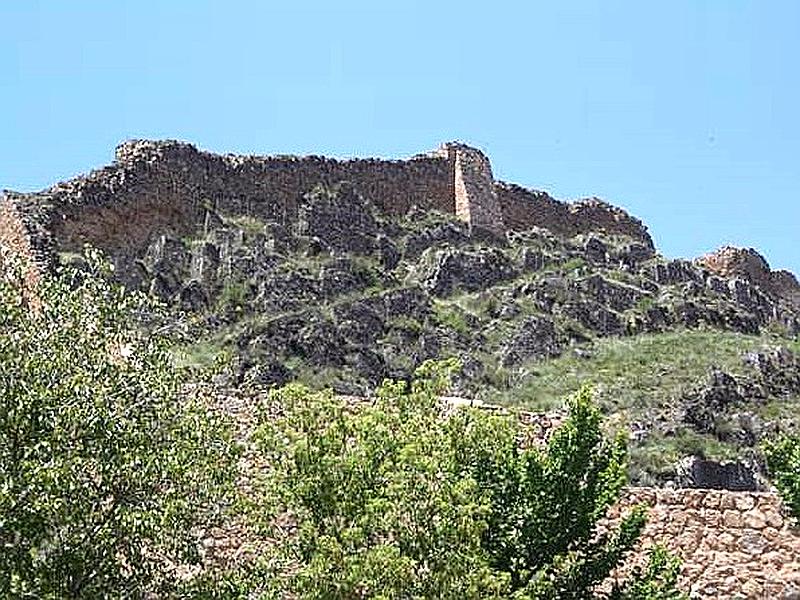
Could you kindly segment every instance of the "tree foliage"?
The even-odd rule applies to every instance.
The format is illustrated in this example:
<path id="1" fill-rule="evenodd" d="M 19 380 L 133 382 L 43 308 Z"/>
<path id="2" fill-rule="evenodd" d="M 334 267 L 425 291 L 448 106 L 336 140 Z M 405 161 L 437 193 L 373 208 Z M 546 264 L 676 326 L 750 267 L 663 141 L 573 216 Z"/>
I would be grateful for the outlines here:
<path id="1" fill-rule="evenodd" d="M 174 566 L 198 559 L 198 535 L 213 522 L 232 487 L 236 449 L 228 423 L 209 409 L 204 398 L 188 392 L 184 374 L 173 365 L 167 338 L 140 323 L 153 309 L 144 298 L 107 283 L 98 257 L 90 256 L 85 270 L 66 270 L 26 288 L 21 268 L 3 268 L 0 288 L 0 596 L 26 598 L 166 597 L 173 595 L 214 598 L 289 597 L 330 599 L 373 598 L 456 598 L 668 600 L 683 597 L 676 590 L 677 564 L 660 549 L 618 586 L 601 586 L 638 540 L 646 515 L 636 508 L 613 530 L 597 527 L 625 483 L 625 440 L 607 437 L 587 389 L 568 401 L 569 416 L 543 446 L 523 443 L 527 432 L 515 416 L 470 408 L 449 408 L 440 401 L 456 363 L 425 363 L 412 383 L 386 382 L 371 404 L 291 385 L 273 393 L 264 401 L 256 434 L 257 462 L 266 466 L 251 495 L 250 514 L 274 543 L 254 571 L 210 572 L 187 584 L 178 580 Z"/>
<path id="2" fill-rule="evenodd" d="M 544 446 L 520 447 L 525 431 L 516 417 L 466 407 L 448 411 L 437 398 L 444 392 L 454 363 L 425 364 L 412 384 L 387 382 L 371 405 L 292 385 L 274 393 L 264 408 L 257 437 L 264 462 L 270 466 L 255 506 L 262 525 L 278 541 L 269 568 L 273 594 L 325 599 L 376 598 L 474 598 L 559 599 L 604 597 L 599 586 L 638 540 L 646 517 L 641 509 L 633 510 L 615 530 L 604 533 L 596 526 L 616 500 L 625 481 L 625 446 L 622 438 L 610 439 L 603 434 L 601 419 L 586 388 L 568 401 L 569 415 Z M 667 564 L 655 560 L 647 570 L 638 570 L 628 584 L 604 592 L 609 597 L 662 599 L 679 597 Z"/>
<path id="3" fill-rule="evenodd" d="M 800 436 L 785 436 L 772 441 L 764 446 L 768 469 L 772 482 L 778 489 L 787 505 L 794 516 L 800 519 Z"/>
<path id="4" fill-rule="evenodd" d="M 85 270 L 66 270 L 38 281 L 35 290 L 23 284 L 24 270 L 6 254 L 0 274 L 0 596 L 7 598 L 70 598 L 141 597 L 147 592 L 167 593 L 175 578 L 170 566 L 197 558 L 196 526 L 212 516 L 223 493 L 230 489 L 234 448 L 229 428 L 197 395 L 184 393 L 182 374 L 174 368 L 165 337 L 135 326 L 150 307 L 142 296 L 130 294 L 107 282 L 98 256 L 90 255 Z"/>

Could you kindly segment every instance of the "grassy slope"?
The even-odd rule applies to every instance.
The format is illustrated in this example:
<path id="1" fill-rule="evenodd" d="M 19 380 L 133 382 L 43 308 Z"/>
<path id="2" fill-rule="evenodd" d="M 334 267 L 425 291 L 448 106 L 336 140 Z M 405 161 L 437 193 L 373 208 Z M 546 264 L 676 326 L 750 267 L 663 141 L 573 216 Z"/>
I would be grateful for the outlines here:
<path id="1" fill-rule="evenodd" d="M 781 344 L 797 352 L 798 342 L 770 335 L 754 336 L 711 330 L 693 330 L 622 338 L 597 339 L 586 358 L 569 352 L 558 358 L 530 366 L 519 384 L 495 397 L 501 403 L 533 410 L 550 410 L 560 406 L 565 395 L 575 391 L 585 384 L 593 385 L 598 400 L 611 423 L 619 427 L 638 423 L 643 424 L 678 422 L 678 400 L 682 393 L 702 382 L 710 367 L 716 366 L 736 376 L 747 372 L 741 356 L 745 351 Z M 721 442 L 709 435 L 701 435 L 679 425 L 666 433 L 658 431 L 632 443 L 631 452 L 632 476 L 644 483 L 651 482 L 650 476 L 668 472 L 679 458 L 687 454 L 698 454 L 717 459 L 734 458 L 741 450 Z M 746 407 L 765 418 L 785 420 L 798 414 L 798 399 L 772 399 L 764 405 Z"/>
<path id="2" fill-rule="evenodd" d="M 662 334 L 617 338 L 601 338 L 590 344 L 581 346 L 582 356 L 570 350 L 558 358 L 511 369 L 500 366 L 498 350 L 517 324 L 534 309 L 518 299 L 519 316 L 509 319 L 494 319 L 491 314 L 503 301 L 503 284 L 481 292 L 456 294 L 444 299 L 434 299 L 434 316 L 428 323 L 406 322 L 401 317 L 388 324 L 394 329 L 412 327 L 420 331 L 442 328 L 456 337 L 478 327 L 485 336 L 485 346 L 472 349 L 472 356 L 486 367 L 485 374 L 478 383 L 477 396 L 490 402 L 513 405 L 530 410 L 549 410 L 561 406 L 564 397 L 587 383 L 593 385 L 598 399 L 612 426 L 643 430 L 653 423 L 658 424 L 647 437 L 632 444 L 633 473 L 644 471 L 657 474 L 668 471 L 677 459 L 691 452 L 718 458 L 735 457 L 741 450 L 720 442 L 711 436 L 697 434 L 680 425 L 678 399 L 686 391 L 702 382 L 710 367 L 715 366 L 735 375 L 746 372 L 741 359 L 743 352 L 764 346 L 780 344 L 798 350 L 800 344 L 772 335 L 752 336 L 712 330 L 676 331 Z M 243 315 L 240 320 L 188 343 L 178 351 L 179 362 L 189 366 L 208 367 L 233 348 L 237 332 L 246 324 L 252 325 L 265 318 L 261 315 Z M 331 385 L 343 375 L 332 369 L 312 369 L 294 356 L 286 360 L 297 378 L 316 387 Z M 797 412 L 797 399 L 774 399 L 764 405 L 746 408 L 770 420 L 793 421 Z M 582 259 L 573 260 L 546 268 L 531 279 L 556 271 L 566 275 L 576 275 L 585 267 Z M 318 257 L 292 257 L 286 265 L 315 273 L 320 266 Z M 373 289 L 356 291 L 326 304 L 326 308 L 383 290 L 377 284 Z M 236 294 L 222 294 L 218 308 L 237 303 Z M 441 348 L 443 356 L 459 353 L 459 349 L 447 343 Z M 263 229 L 259 223 L 239 223 L 246 230 Z M 615 271 L 605 274 L 613 280 Z"/>
<path id="3" fill-rule="evenodd" d="M 600 338 L 590 348 L 586 357 L 581 357 L 573 352 L 567 352 L 559 358 L 533 365 L 521 383 L 499 398 L 503 402 L 537 410 L 551 409 L 559 405 L 564 395 L 576 391 L 586 382 L 595 386 L 598 399 L 606 410 L 645 408 L 667 404 L 673 397 L 694 384 L 712 365 L 734 374 L 743 373 L 742 352 L 763 346 L 789 342 L 768 336 L 753 336 L 713 330 L 691 330 L 617 338 Z"/>

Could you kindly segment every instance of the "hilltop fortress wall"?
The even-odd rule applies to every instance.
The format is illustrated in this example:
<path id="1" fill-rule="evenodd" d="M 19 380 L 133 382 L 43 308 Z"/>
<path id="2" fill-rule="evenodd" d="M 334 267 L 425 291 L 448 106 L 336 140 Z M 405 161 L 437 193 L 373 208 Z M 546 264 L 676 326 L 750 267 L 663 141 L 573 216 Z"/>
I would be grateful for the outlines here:
<path id="1" fill-rule="evenodd" d="M 160 142 L 133 140 L 118 146 L 114 164 L 32 195 L 5 192 L 0 202 L 0 240 L 27 255 L 44 258 L 51 250 L 75 251 L 87 242 L 113 255 L 139 253 L 156 234 L 186 235 L 203 229 L 210 214 L 245 215 L 289 225 L 296 219 L 302 196 L 318 185 L 328 186 L 347 180 L 382 212 L 396 216 L 404 215 L 412 206 L 456 215 L 477 232 L 500 236 L 506 231 L 542 227 L 567 236 L 592 231 L 627 235 L 653 245 L 643 223 L 610 205 L 595 200 L 569 204 L 556 201 L 546 194 L 495 181 L 488 158 L 481 151 L 458 143 L 445 144 L 435 151 L 406 160 L 355 159 L 339 160 L 321 157 L 251 156 L 219 155 L 200 151 L 190 144 L 172 141 Z"/>

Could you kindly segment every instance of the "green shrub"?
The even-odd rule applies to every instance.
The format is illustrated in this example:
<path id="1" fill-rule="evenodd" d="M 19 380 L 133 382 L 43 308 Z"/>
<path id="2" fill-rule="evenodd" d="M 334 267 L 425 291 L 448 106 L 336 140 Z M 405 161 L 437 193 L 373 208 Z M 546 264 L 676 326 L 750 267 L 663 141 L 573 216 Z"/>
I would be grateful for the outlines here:
<path id="1" fill-rule="evenodd" d="M 256 235 L 264 232 L 265 226 L 264 222 L 258 218 L 251 215 L 243 214 L 244 215 L 239 215 L 224 217 L 224 222 L 237 228 L 250 235 Z"/>
<path id="2" fill-rule="evenodd" d="M 649 295 L 644 295 L 637 301 L 634 308 L 636 312 L 642 313 L 646 312 L 655 305 L 655 301 L 653 297 Z"/>
<path id="3" fill-rule="evenodd" d="M 768 469 L 772 482 L 782 495 L 785 503 L 795 517 L 800 518 L 800 436 L 785 436 L 766 444 L 764 448 Z"/>
<path id="4" fill-rule="evenodd" d="M 678 590 L 677 583 L 680 570 L 680 560 L 668 553 L 663 546 L 657 545 L 650 548 L 648 555 L 649 560 L 644 567 L 640 566 L 635 567 L 627 582 L 622 586 L 613 590 L 609 600 L 682 600 L 686 598 L 685 594 Z"/>
<path id="5" fill-rule="evenodd" d="M 423 330 L 423 324 L 417 319 L 412 316 L 396 316 L 389 319 L 388 324 L 391 328 L 403 330 L 415 334 L 420 334 Z"/>
<path id="6" fill-rule="evenodd" d="M 448 328 L 460 334 L 465 335 L 470 331 L 464 314 L 461 308 L 455 305 L 438 303 L 434 305 L 434 319 L 440 325 Z"/>
<path id="7" fill-rule="evenodd" d="M 579 271 L 586 267 L 586 262 L 582 257 L 577 257 L 568 260 L 559 267 L 563 272 L 570 273 Z"/>
<path id="8" fill-rule="evenodd" d="M 105 282 L 96 256 L 88 256 L 86 271 L 65 270 L 57 276 L 44 278 L 34 289 L 21 285 L 22 272 L 7 255 L 0 276 L 0 598 L 61 598 L 140 597 L 148 593 L 166 595 L 175 584 L 169 566 L 197 560 L 197 526 L 209 522 L 230 488 L 234 447 L 227 424 L 208 410 L 201 396 L 182 392 L 183 376 L 171 363 L 168 344 L 163 337 L 133 328 L 148 309 L 144 296 L 131 295 Z"/>
<path id="9" fill-rule="evenodd" d="M 313 392 L 294 384 L 272 394 L 263 408 L 256 437 L 263 463 L 271 466 L 260 485 L 253 511 L 263 531 L 278 541 L 261 586 L 273 586 L 276 597 L 323 598 L 463 598 L 570 599 L 602 597 L 595 589 L 620 562 L 639 537 L 645 520 L 643 509 L 635 509 L 614 532 L 599 534 L 596 525 L 617 498 L 625 480 L 625 448 L 622 438 L 608 439 L 602 433 L 600 416 L 586 388 L 569 400 L 569 416 L 544 447 L 519 448 L 520 426 L 518 418 L 465 407 L 445 414 L 438 398 L 445 391 L 454 362 L 423 364 L 411 386 L 398 382 L 386 382 L 374 402 L 356 405 L 326 392 Z M 618 598 L 672 598 L 674 589 L 660 567 L 653 562 L 651 571 L 639 572 L 630 584 L 614 591 Z M 654 591 L 648 595 L 636 595 L 639 588 Z"/>
<path id="10" fill-rule="evenodd" d="M 233 278 L 226 281 L 220 292 L 217 302 L 217 309 L 225 313 L 230 312 L 240 312 L 244 310 L 247 304 L 250 292 L 248 282 Z"/>

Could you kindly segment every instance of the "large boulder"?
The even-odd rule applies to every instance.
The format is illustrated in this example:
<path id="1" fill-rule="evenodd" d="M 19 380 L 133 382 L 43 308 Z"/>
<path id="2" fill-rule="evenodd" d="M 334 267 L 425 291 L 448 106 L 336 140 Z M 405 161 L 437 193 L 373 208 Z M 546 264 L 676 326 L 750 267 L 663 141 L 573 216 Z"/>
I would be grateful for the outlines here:
<path id="1" fill-rule="evenodd" d="M 285 271 L 272 274 L 262 280 L 258 281 L 255 302 L 260 308 L 277 313 L 295 310 L 300 310 L 319 301 L 320 295 L 320 285 L 318 280 L 307 273 L 300 271 Z"/>
<path id="2" fill-rule="evenodd" d="M 632 286 L 612 281 L 599 274 L 595 274 L 581 280 L 578 284 L 579 289 L 585 294 L 593 298 L 605 306 L 618 312 L 622 312 L 634 306 L 645 297 L 649 297 L 649 295 L 638 289 Z"/>
<path id="3" fill-rule="evenodd" d="M 609 250 L 606 244 L 596 236 L 589 236 L 583 244 L 582 253 L 585 259 L 589 262 L 596 265 L 603 265 L 609 260 Z"/>
<path id="4" fill-rule="evenodd" d="M 453 246 L 461 246 L 467 244 L 470 239 L 469 231 L 466 225 L 460 222 L 443 222 L 426 229 L 409 234 L 405 240 L 404 255 L 406 259 L 414 259 L 418 257 L 426 250 L 433 247 L 447 244 Z"/>
<path id="5" fill-rule="evenodd" d="M 743 358 L 744 363 L 752 368 L 755 372 L 760 384 L 767 393 L 775 395 L 788 395 L 800 393 L 800 364 L 793 352 L 782 346 L 747 352 Z"/>
<path id="6" fill-rule="evenodd" d="M 625 326 L 618 313 L 605 307 L 605 306 L 588 298 L 582 301 L 569 302 L 559 306 L 557 312 L 579 323 L 583 328 L 600 336 L 623 335 L 626 330 Z"/>
<path id="7" fill-rule="evenodd" d="M 362 289 L 374 283 L 376 276 L 369 268 L 358 264 L 351 258 L 344 257 L 339 257 L 321 267 L 319 275 L 319 285 L 320 292 L 324 298 L 329 299 L 347 293 Z"/>
<path id="8" fill-rule="evenodd" d="M 696 266 L 688 261 L 678 259 L 663 263 L 656 263 L 649 268 L 649 274 L 652 279 L 660 285 L 671 285 L 693 281 L 696 282 L 702 282 L 704 278 L 702 271 Z"/>
<path id="9" fill-rule="evenodd" d="M 744 398 L 734 377 L 718 369 L 712 369 L 706 382 L 697 388 L 686 393 L 682 399 L 683 411 L 682 420 L 699 433 L 713 433 L 715 429 L 715 420 L 721 415 L 724 410 L 735 404 L 744 402 Z"/>
<path id="10" fill-rule="evenodd" d="M 740 461 L 719 462 L 714 460 L 709 460 L 696 456 L 688 456 L 679 462 L 676 469 L 676 483 L 678 487 L 740 491 L 758 491 L 762 489 L 756 468 Z"/>
<path id="11" fill-rule="evenodd" d="M 502 361 L 505 366 L 515 366 L 527 360 L 549 358 L 560 355 L 563 349 L 562 345 L 553 322 L 551 318 L 534 316 L 526 319 L 502 349 Z"/>
<path id="12" fill-rule="evenodd" d="M 448 296 L 457 290 L 474 291 L 485 289 L 505 280 L 513 279 L 517 274 L 517 270 L 507 255 L 498 248 L 483 247 L 475 249 L 462 249 L 449 248 L 438 251 L 430 250 L 421 258 L 422 268 L 421 279 L 425 287 L 435 296 Z"/>
<path id="13" fill-rule="evenodd" d="M 743 278 L 754 284 L 766 293 L 773 297 L 787 302 L 795 307 L 800 306 L 800 285 L 794 275 L 786 271 L 773 271 L 762 255 L 752 248 L 740 248 L 729 246 L 724 246 L 716 251 L 697 259 L 698 264 L 723 277 L 732 279 L 737 278 Z"/>

